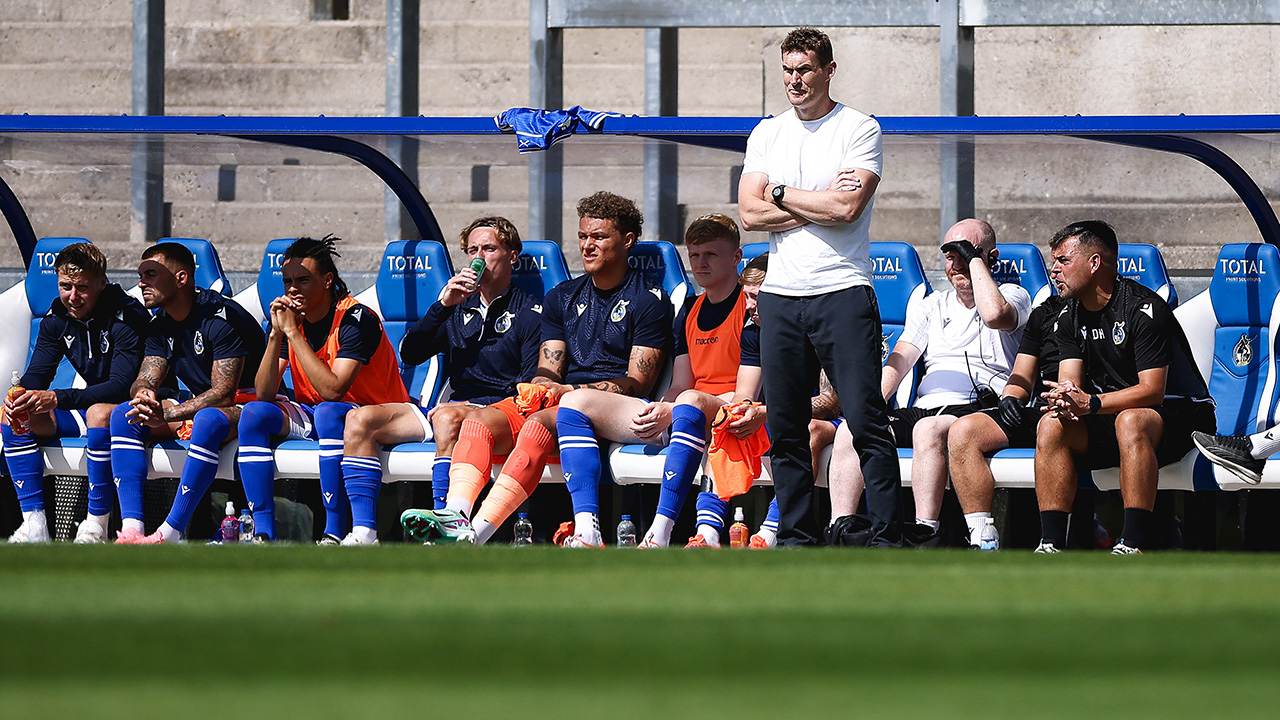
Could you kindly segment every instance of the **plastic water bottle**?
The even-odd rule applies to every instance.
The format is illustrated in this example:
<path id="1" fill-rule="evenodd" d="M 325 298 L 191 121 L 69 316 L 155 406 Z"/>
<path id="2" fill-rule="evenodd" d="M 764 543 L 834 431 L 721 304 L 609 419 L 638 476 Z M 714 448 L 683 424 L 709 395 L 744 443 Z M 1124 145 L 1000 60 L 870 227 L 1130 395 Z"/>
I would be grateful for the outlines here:
<path id="1" fill-rule="evenodd" d="M 744 512 L 743 507 L 735 507 L 734 522 L 729 529 L 729 543 L 731 548 L 745 548 L 749 545 L 750 530 L 745 523 Z"/>
<path id="2" fill-rule="evenodd" d="M 531 522 L 528 518 L 527 513 L 520 512 L 514 526 L 514 534 L 515 538 L 514 543 L 517 546 L 528 546 L 533 544 L 533 527 Z"/>
<path id="3" fill-rule="evenodd" d="M 633 547 L 637 544 L 636 537 L 637 530 L 629 514 L 623 514 L 617 529 L 617 547 Z"/>
<path id="4" fill-rule="evenodd" d="M 979 549 L 983 551 L 996 551 L 1000 549 L 999 535 L 994 523 L 994 518 L 985 518 L 985 522 L 980 532 L 979 539 Z"/>
<path id="5" fill-rule="evenodd" d="M 221 524 L 221 532 L 223 544 L 237 543 L 239 539 L 240 527 L 240 522 L 237 520 L 233 501 L 227 501 L 225 510 L 226 515 Z"/>
<path id="6" fill-rule="evenodd" d="M 10 427 L 13 433 L 19 435 L 26 435 L 30 433 L 30 420 L 27 412 L 23 411 L 10 414 L 8 418 Z M 11 386 L 8 392 L 8 399 L 14 400 L 24 394 L 25 390 L 20 383 L 20 375 L 18 371 L 12 371 Z"/>
<path id="7" fill-rule="evenodd" d="M 252 543 L 255 532 L 255 528 L 253 516 L 250 510 L 246 508 L 241 511 L 239 518 L 239 541 L 243 543 Z"/>

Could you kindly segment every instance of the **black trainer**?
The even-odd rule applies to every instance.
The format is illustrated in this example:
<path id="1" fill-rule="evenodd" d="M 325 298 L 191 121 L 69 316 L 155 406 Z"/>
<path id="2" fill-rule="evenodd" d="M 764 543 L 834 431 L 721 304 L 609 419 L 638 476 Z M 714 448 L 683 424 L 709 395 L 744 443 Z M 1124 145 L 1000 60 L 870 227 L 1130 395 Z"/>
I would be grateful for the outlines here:
<path id="1" fill-rule="evenodd" d="M 1212 462 L 1227 469 L 1245 482 L 1251 484 L 1260 483 L 1264 466 L 1266 461 L 1252 457 L 1252 443 L 1248 436 L 1239 435 L 1233 436 L 1213 435 L 1193 430 L 1192 440 L 1201 453 Z"/>

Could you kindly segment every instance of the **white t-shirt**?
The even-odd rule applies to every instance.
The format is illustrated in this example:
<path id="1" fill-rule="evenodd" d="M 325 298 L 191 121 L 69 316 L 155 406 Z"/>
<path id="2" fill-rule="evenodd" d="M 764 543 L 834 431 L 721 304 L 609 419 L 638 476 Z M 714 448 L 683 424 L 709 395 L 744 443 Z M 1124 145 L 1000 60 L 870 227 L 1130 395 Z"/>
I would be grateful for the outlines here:
<path id="1" fill-rule="evenodd" d="M 1001 394 L 1010 374 L 1032 305 L 1028 292 L 1017 283 L 999 284 L 1000 293 L 1017 311 L 1017 328 L 1010 331 L 993 330 L 982 323 L 976 307 L 967 308 L 959 302 L 954 288 L 937 291 L 908 306 L 904 330 L 899 339 L 921 349 L 926 369 L 917 391 L 916 407 L 931 408 L 969 403 L 975 399 L 974 387 L 984 385 Z"/>
<path id="2" fill-rule="evenodd" d="M 881 129 L 876 119 L 838 103 L 825 117 L 811 121 L 800 121 L 793 108 L 776 117 L 763 119 L 752 132 L 748 140 L 743 174 L 764 173 L 770 182 L 806 190 L 819 191 L 828 189 L 837 172 L 842 169 L 863 169 L 881 176 Z M 788 296 L 803 296 L 832 292 L 871 282 L 870 239 L 869 234 L 874 198 L 871 198 L 857 221 L 851 224 L 826 227 L 811 223 L 789 231 L 770 234 L 769 270 L 761 290 Z"/>

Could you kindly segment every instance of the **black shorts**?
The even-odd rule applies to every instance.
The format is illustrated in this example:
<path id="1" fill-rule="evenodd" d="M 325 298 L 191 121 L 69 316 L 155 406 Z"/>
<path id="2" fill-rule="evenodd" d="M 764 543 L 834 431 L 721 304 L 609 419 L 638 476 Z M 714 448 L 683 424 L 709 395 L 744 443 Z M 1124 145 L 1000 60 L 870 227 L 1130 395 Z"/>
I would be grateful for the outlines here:
<path id="1" fill-rule="evenodd" d="M 1164 466 L 1182 459 L 1193 447 L 1191 431 L 1216 432 L 1216 418 L 1213 405 L 1207 402 L 1195 402 L 1183 399 L 1170 399 L 1164 405 L 1153 408 L 1162 418 L 1164 425 L 1164 433 L 1156 449 L 1158 465 Z M 1076 458 L 1077 467 L 1082 470 L 1094 470 L 1119 466 L 1120 454 L 1115 430 L 1116 414 L 1088 415 L 1083 418 L 1088 434 L 1088 454 Z"/>
<path id="2" fill-rule="evenodd" d="M 889 410 L 889 425 L 894 435 L 896 447 L 907 449 L 912 447 L 912 435 L 915 424 L 924 418 L 946 415 L 961 417 L 983 411 L 983 407 L 976 403 L 958 405 L 949 405 L 928 409 L 912 407 Z"/>
<path id="3" fill-rule="evenodd" d="M 1043 415 L 1042 406 L 1029 407 L 1023 406 L 1021 410 L 1021 420 L 1016 426 L 1010 426 L 1002 420 L 999 408 L 984 409 L 982 412 L 992 418 L 1008 439 L 1008 448 L 1035 448 L 1038 424 Z"/>

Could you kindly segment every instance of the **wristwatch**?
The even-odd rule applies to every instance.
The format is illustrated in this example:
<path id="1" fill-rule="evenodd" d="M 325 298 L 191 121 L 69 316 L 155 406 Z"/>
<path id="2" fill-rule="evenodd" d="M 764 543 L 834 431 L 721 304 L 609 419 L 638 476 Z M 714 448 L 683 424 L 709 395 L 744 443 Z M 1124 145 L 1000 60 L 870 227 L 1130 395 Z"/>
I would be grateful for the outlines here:
<path id="1" fill-rule="evenodd" d="M 1095 394 L 1091 394 L 1089 397 L 1089 408 L 1090 414 L 1097 414 L 1100 412 L 1102 404 L 1099 396 Z"/>
<path id="2" fill-rule="evenodd" d="M 786 186 L 778 183 L 771 192 L 772 201 L 776 205 L 780 207 L 784 198 Z"/>

